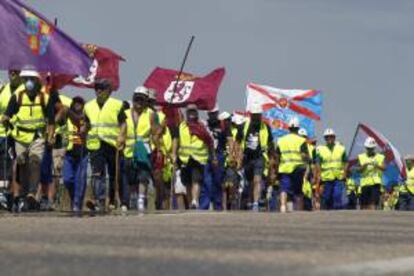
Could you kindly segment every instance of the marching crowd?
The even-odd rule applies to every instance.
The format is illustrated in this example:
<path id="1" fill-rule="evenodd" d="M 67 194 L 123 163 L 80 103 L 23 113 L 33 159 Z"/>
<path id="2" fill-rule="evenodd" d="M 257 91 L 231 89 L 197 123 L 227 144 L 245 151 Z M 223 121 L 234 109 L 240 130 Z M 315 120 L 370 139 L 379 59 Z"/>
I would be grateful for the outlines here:
<path id="1" fill-rule="evenodd" d="M 414 156 L 407 156 L 407 181 L 388 187 L 384 186 L 382 175 L 385 169 L 385 158 L 372 137 L 367 138 L 364 145 L 365 151 L 360 153 L 355 164 L 350 164 L 345 146 L 338 142 L 334 129 L 326 129 L 323 135 L 325 142 L 316 146 L 316 140 L 310 139 L 297 118 L 293 118 L 288 122 L 289 133 L 275 141 L 269 127 L 262 119 L 262 108 L 260 104 L 253 105 L 248 116 L 220 111 L 217 107 L 207 112 L 207 121 L 202 120 L 197 106 L 190 104 L 182 111 L 168 112 L 156 103 L 156 91 L 140 86 L 135 89 L 130 101 L 122 101 L 112 97 L 113 87 L 110 81 L 102 78 L 95 83 L 95 98 L 87 102 L 81 97 L 68 98 L 46 85 L 38 72 L 31 70 L 9 70 L 9 83 L 0 88 L 0 143 L 2 191 L 0 201 L 2 208 L 15 212 L 54 210 L 62 182 L 70 199 L 70 211 L 79 212 L 86 209 L 95 212 L 105 212 L 112 209 L 145 211 L 149 209 L 164 210 L 172 209 L 225 210 L 278 210 L 282 212 L 297 210 L 382 209 L 414 210 Z M 360 174 L 359 184 L 351 177 L 355 172 Z"/>

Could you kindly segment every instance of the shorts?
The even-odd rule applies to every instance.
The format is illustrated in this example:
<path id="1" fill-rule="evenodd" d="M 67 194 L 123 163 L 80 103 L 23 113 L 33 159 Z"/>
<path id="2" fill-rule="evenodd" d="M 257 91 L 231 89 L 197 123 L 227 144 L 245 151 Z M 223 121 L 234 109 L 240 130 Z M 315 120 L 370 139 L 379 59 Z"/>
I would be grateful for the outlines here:
<path id="1" fill-rule="evenodd" d="M 292 173 L 288 174 L 284 173 L 285 174 L 279 174 L 280 187 L 281 191 L 287 193 L 288 195 L 299 196 L 303 195 L 303 185 L 304 175 L 306 170 L 303 168 L 296 168 Z"/>
<path id="2" fill-rule="evenodd" d="M 237 170 L 236 170 L 232 168 L 227 168 L 225 172 L 225 176 L 222 185 L 223 188 L 228 188 L 235 187 L 239 186 L 241 179 L 240 175 L 238 174 Z"/>
<path id="3" fill-rule="evenodd" d="M 264 172 L 265 164 L 264 158 L 262 157 L 258 157 L 260 158 L 244 160 L 246 161 L 244 163 L 244 168 L 247 181 L 251 182 L 252 181 L 253 181 L 254 176 L 262 176 Z"/>
<path id="4" fill-rule="evenodd" d="M 194 183 L 198 183 L 199 185 L 203 185 L 203 180 L 205 165 L 203 165 L 191 158 L 190 159 L 187 164 L 182 167 L 181 172 L 181 177 L 182 183 L 186 186 L 190 186 Z"/>
<path id="5" fill-rule="evenodd" d="M 381 193 L 381 184 L 374 184 L 376 185 L 371 185 L 362 187 L 361 190 L 361 204 L 364 205 L 370 205 L 372 204 L 379 205 Z"/>
<path id="6" fill-rule="evenodd" d="M 56 176 L 60 176 L 63 166 L 66 150 L 66 148 L 62 148 L 58 149 L 53 149 L 52 153 L 53 157 L 53 175 Z"/>
<path id="7" fill-rule="evenodd" d="M 138 166 L 133 163 L 133 159 L 129 158 L 125 158 L 127 159 L 124 159 L 124 171 L 123 176 L 124 174 L 124 180 L 128 185 L 132 186 L 136 186 L 140 184 L 147 185 L 150 183 L 151 175 L 150 171 L 148 170 L 147 166 Z"/>
<path id="8" fill-rule="evenodd" d="M 17 163 L 21 165 L 25 163 L 28 157 L 31 161 L 36 159 L 39 163 L 42 159 L 44 154 L 45 146 L 45 140 L 42 138 L 38 138 L 28 145 L 23 144 L 16 141 L 15 143 L 15 147 Z"/>

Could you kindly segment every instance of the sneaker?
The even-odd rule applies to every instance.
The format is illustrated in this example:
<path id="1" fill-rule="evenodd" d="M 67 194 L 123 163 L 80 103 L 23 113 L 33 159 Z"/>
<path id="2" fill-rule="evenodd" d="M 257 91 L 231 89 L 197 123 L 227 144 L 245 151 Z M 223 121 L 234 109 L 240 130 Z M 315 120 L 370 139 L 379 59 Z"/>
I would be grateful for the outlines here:
<path id="1" fill-rule="evenodd" d="M 280 206 L 280 213 L 286 213 L 287 212 L 286 207 L 287 206 Z"/>
<path id="2" fill-rule="evenodd" d="M 8 202 L 7 198 L 4 193 L 0 193 L 0 209 L 7 210 L 8 208 Z"/>
<path id="3" fill-rule="evenodd" d="M 139 198 L 137 201 L 137 207 L 138 211 L 144 211 L 145 209 L 145 203 L 144 198 Z"/>
<path id="4" fill-rule="evenodd" d="M 259 204 L 256 202 L 252 204 L 252 211 L 255 212 L 259 212 Z"/>
<path id="5" fill-rule="evenodd" d="M 26 211 L 26 206 L 25 202 L 23 198 L 19 198 L 13 205 L 12 210 L 13 213 L 20 213 L 24 211 Z"/>
<path id="6" fill-rule="evenodd" d="M 129 210 L 128 209 L 126 205 L 122 205 L 121 208 L 121 212 L 125 213 Z"/>
<path id="7" fill-rule="evenodd" d="M 39 211 L 40 209 L 40 205 L 38 201 L 36 199 L 32 194 L 29 194 L 26 198 L 27 207 L 28 211 Z"/>
<path id="8" fill-rule="evenodd" d="M 86 207 L 91 211 L 97 211 L 96 208 L 97 210 L 97 205 L 96 205 L 94 200 L 88 199 L 86 202 Z"/>

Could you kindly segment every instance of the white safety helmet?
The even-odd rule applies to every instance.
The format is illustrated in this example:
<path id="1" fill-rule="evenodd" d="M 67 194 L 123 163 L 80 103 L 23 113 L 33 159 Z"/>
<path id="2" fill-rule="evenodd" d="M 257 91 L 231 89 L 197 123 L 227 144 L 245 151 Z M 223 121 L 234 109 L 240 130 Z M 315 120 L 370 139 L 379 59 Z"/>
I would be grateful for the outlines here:
<path id="1" fill-rule="evenodd" d="M 134 94 L 138 94 L 143 95 L 147 97 L 149 96 L 149 92 L 147 88 L 143 86 L 139 86 L 134 90 Z"/>
<path id="2" fill-rule="evenodd" d="M 374 138 L 370 137 L 369 137 L 367 138 L 366 139 L 364 145 L 367 148 L 375 148 L 377 147 L 377 143 Z"/>
<path id="3" fill-rule="evenodd" d="M 231 114 L 225 111 L 221 113 L 220 113 L 218 117 L 219 120 L 226 120 L 230 118 L 231 116 Z"/>
<path id="4" fill-rule="evenodd" d="M 252 104 L 250 112 L 253 114 L 261 114 L 263 111 L 261 104 L 257 102 L 256 102 Z"/>
<path id="5" fill-rule="evenodd" d="M 20 73 L 20 77 L 31 77 L 40 78 L 40 74 L 37 71 L 33 70 L 22 70 Z"/>
<path id="6" fill-rule="evenodd" d="M 289 120 L 288 124 L 289 128 L 299 128 L 300 126 L 299 118 L 295 117 L 293 117 Z"/>
<path id="7" fill-rule="evenodd" d="M 331 128 L 327 128 L 327 130 L 326 128 L 323 134 L 324 137 L 329 136 L 336 136 L 336 135 L 335 131 Z"/>
<path id="8" fill-rule="evenodd" d="M 246 119 L 245 117 L 239 114 L 235 113 L 234 113 L 232 117 L 232 123 L 236 124 L 237 125 L 243 125 L 241 124 L 245 123 Z"/>
<path id="9" fill-rule="evenodd" d="M 300 128 L 298 132 L 299 135 L 303 137 L 308 137 L 308 136 L 307 132 L 305 128 Z"/>

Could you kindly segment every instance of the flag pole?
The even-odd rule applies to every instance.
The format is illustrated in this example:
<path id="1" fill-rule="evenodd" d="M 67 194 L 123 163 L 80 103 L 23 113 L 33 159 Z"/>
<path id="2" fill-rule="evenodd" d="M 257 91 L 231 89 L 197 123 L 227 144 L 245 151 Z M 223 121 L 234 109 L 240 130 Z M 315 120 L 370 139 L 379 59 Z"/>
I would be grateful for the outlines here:
<path id="1" fill-rule="evenodd" d="M 181 65 L 180 69 L 178 74 L 173 88 L 173 92 L 169 102 L 168 103 L 168 107 L 172 107 L 172 103 L 175 96 L 179 81 L 183 72 L 187 59 L 195 37 L 196 36 L 192 35 L 189 42 L 183 59 Z M 174 160 L 172 171 L 172 177 L 170 185 L 170 208 L 171 212 L 173 210 L 174 202 L 174 198 L 175 190 L 174 192 L 176 177 L 176 160 Z"/>

